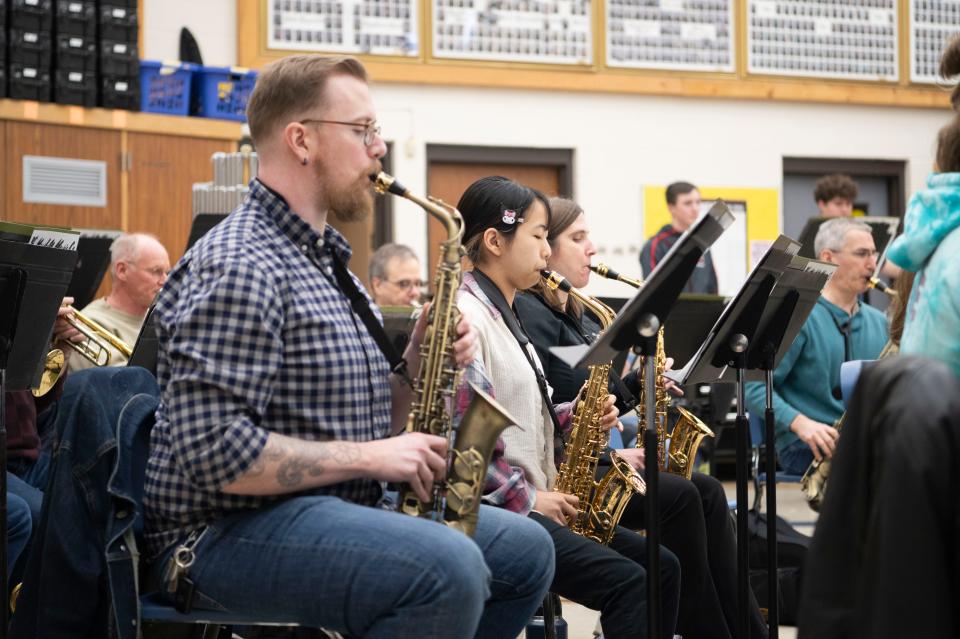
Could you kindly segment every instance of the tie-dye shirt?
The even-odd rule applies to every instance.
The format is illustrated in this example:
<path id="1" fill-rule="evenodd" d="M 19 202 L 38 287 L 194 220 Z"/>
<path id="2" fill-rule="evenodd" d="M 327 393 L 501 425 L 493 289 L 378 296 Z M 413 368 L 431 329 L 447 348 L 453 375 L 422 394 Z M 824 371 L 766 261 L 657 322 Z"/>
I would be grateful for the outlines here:
<path id="1" fill-rule="evenodd" d="M 906 270 L 917 273 L 909 301 L 900 348 L 902 354 L 919 354 L 943 360 L 960 376 L 960 173 L 933 173 L 928 179 L 928 188 L 918 192 L 911 198 L 905 218 L 904 233 L 894 241 L 888 253 L 889 259 Z"/>

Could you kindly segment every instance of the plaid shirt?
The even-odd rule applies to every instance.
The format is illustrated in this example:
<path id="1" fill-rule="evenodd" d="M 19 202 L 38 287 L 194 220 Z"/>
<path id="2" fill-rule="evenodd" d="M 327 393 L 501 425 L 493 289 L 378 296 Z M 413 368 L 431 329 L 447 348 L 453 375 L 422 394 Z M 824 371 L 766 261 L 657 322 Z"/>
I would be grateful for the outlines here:
<path id="1" fill-rule="evenodd" d="M 523 469 L 512 466 L 504 459 L 505 441 L 499 437 L 486 474 L 483 502 L 525 515 L 532 511 L 536 498 L 536 488 L 526 480 Z M 455 398 L 455 418 L 458 422 L 467 409 L 474 395 L 469 383 L 473 384 L 495 398 L 495 390 L 481 359 L 477 357 L 463 372 Z M 464 276 L 460 291 L 474 295 L 486 306 L 492 317 L 499 318 L 501 314 L 477 284 L 472 274 L 468 271 Z M 560 428 L 559 440 L 566 436 L 572 426 L 572 402 L 555 405 Z M 563 449 L 562 441 L 556 441 L 555 446 L 555 463 L 559 466 Z M 543 401 L 538 397 L 530 399 Z"/>
<path id="2" fill-rule="evenodd" d="M 155 311 L 159 344 L 157 377 L 162 390 L 151 441 L 144 499 L 148 553 L 155 555 L 193 529 L 238 510 L 256 508 L 283 498 L 225 494 L 221 489 L 243 475 L 264 448 L 269 431 L 306 440 L 366 441 L 386 437 L 390 431 L 391 398 L 388 362 L 336 284 L 332 268 L 332 252 L 346 262 L 352 253 L 345 239 L 328 225 L 322 236 L 292 211 L 281 197 L 253 179 L 248 199 L 203 238 L 177 263 L 157 300 Z M 310 494 L 332 494 L 360 504 L 374 504 L 382 493 L 378 481 L 359 479 L 317 489 Z"/>

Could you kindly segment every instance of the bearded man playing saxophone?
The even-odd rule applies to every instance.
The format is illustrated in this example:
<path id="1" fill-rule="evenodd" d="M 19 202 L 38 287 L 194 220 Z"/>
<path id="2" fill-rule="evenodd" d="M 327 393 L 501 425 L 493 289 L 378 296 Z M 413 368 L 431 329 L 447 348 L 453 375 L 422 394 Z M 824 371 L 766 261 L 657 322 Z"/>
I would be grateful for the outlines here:
<path id="1" fill-rule="evenodd" d="M 360 637 L 516 637 L 545 594 L 553 574 L 553 551 L 549 536 L 537 524 L 502 510 L 482 507 L 474 539 L 434 522 L 376 508 L 383 481 L 407 482 L 422 500 L 429 500 L 432 483 L 446 474 L 446 439 L 421 433 L 400 435 L 413 394 L 390 370 L 388 363 L 345 294 L 350 282 L 364 295 L 360 282 L 346 269 L 351 247 L 328 222 L 360 220 L 373 212 L 372 182 L 385 150 L 363 66 L 354 59 L 304 55 L 284 58 L 262 71 L 246 111 L 261 165 L 245 202 L 203 238 L 177 263 L 157 301 L 159 406 L 152 436 L 144 500 L 152 582 L 159 583 L 175 549 L 188 546 L 196 557 L 188 575 L 197 588 L 194 607 L 212 601 L 227 609 L 290 619 Z M 461 320 L 454 349 L 459 366 L 470 362 L 476 349 L 476 331 Z M 405 354 L 414 372 L 426 321 L 420 321 Z"/>

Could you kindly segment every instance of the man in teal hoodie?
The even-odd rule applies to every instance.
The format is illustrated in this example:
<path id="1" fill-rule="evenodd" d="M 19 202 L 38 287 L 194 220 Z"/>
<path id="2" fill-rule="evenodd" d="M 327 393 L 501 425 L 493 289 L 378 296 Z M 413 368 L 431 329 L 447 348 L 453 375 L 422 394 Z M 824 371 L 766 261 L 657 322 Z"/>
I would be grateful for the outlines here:
<path id="1" fill-rule="evenodd" d="M 887 339 L 887 323 L 883 313 L 859 301 L 876 267 L 877 254 L 870 227 L 854 218 L 842 217 L 823 223 L 813 243 L 819 259 L 836 264 L 837 270 L 825 286 L 814 308 L 788 351 L 774 373 L 773 399 L 776 422 L 776 446 L 781 467 L 788 473 L 802 474 L 813 460 L 832 457 L 838 436 L 835 424 L 842 414 L 843 406 L 838 392 L 840 367 L 843 361 L 877 358 Z M 746 385 L 746 403 L 749 411 L 763 416 L 765 407 L 765 388 L 762 382 L 753 382 Z"/>

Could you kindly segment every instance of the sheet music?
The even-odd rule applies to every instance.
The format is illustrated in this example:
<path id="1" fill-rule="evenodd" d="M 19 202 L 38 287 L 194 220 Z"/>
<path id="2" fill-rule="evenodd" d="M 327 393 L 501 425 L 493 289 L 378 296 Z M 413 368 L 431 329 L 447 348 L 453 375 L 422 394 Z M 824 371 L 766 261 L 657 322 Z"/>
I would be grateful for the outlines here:
<path id="1" fill-rule="evenodd" d="M 30 237 L 28 243 L 32 245 L 65 250 L 76 251 L 80 233 L 69 231 L 65 231 L 43 228 L 36 228 Z"/>

